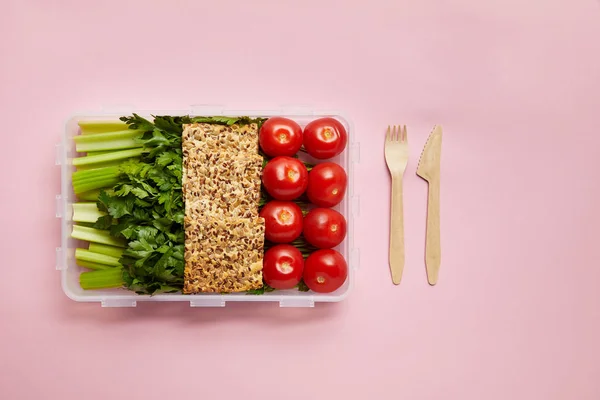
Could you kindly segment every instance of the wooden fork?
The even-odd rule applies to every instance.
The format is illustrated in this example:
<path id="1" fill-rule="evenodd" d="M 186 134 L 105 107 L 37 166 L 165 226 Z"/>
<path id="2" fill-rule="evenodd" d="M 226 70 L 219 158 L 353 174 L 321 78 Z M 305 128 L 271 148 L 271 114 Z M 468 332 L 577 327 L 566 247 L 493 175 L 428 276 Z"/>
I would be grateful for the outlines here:
<path id="1" fill-rule="evenodd" d="M 392 181 L 391 210 L 389 261 L 393 284 L 398 285 L 401 280 L 405 262 L 404 239 L 403 208 L 403 195 L 402 190 L 403 176 L 407 166 L 409 155 L 409 151 L 406 127 L 405 124 L 403 127 L 397 126 L 392 127 L 388 126 L 385 143 L 385 157 Z"/>

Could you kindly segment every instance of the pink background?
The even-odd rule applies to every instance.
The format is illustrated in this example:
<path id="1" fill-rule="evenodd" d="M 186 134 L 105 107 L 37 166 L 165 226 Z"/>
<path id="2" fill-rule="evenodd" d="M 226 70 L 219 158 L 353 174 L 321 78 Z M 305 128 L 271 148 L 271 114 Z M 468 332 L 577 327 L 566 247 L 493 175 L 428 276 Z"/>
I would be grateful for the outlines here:
<path id="1" fill-rule="evenodd" d="M 0 101 L 4 211 L 1 215 L 2 271 L 0 282 L 0 399 L 211 398 L 343 399 L 349 397 L 391 399 L 600 399 L 600 304 L 598 246 L 600 218 L 600 134 L 597 123 L 600 110 L 600 4 L 594 0 L 425 0 L 183 1 L 33 1 L 3 0 L 0 15 Z M 70 113 L 129 103 L 141 108 L 184 108 L 197 103 L 224 104 L 233 108 L 274 108 L 287 103 L 342 110 L 354 121 L 362 156 L 355 178 L 362 205 L 355 236 L 362 255 L 355 288 L 346 302 L 309 309 L 280 309 L 274 304 L 228 304 L 225 309 L 191 309 L 187 304 L 140 304 L 136 309 L 103 309 L 97 304 L 75 304 L 62 293 L 53 253 L 59 242 L 59 223 L 54 217 L 54 196 L 59 190 L 59 170 L 54 165 L 54 146 Z M 412 155 L 405 181 L 407 264 L 401 286 L 392 286 L 387 266 L 389 179 L 383 156 L 383 129 L 394 122 L 408 124 Z M 437 122 L 445 129 L 442 159 L 442 268 L 438 287 L 427 286 L 423 258 L 426 185 L 414 173 L 426 135 Z"/>

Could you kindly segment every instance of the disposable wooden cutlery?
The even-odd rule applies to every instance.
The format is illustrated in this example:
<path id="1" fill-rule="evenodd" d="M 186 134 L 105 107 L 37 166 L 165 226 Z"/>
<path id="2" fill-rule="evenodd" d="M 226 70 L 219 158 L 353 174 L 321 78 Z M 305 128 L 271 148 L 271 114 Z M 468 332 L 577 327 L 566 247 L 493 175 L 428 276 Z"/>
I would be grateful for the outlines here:
<path id="1" fill-rule="evenodd" d="M 391 210 L 390 237 L 389 261 L 393 284 L 398 285 L 401 280 L 405 262 L 404 239 L 403 208 L 403 194 L 402 189 L 403 181 L 403 177 L 408 161 L 409 155 L 409 151 L 406 126 L 401 127 L 399 126 L 388 126 L 385 143 L 385 157 L 392 181 Z"/>
<path id="2" fill-rule="evenodd" d="M 428 182 L 428 192 L 425 258 L 428 282 L 431 286 L 437 284 L 441 260 L 440 225 L 440 167 L 442 136 L 442 126 L 436 125 L 430 135 L 425 145 L 419 161 L 416 174 Z"/>

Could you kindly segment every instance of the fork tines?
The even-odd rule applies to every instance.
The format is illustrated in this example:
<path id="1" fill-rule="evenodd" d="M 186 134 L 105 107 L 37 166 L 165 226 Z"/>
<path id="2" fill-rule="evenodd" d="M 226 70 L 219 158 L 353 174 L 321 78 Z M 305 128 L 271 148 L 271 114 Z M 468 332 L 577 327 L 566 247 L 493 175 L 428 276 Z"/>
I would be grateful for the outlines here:
<path id="1" fill-rule="evenodd" d="M 386 139 L 389 141 L 398 141 L 403 142 L 407 140 L 407 134 L 406 125 L 395 125 L 391 126 L 388 126 L 387 134 Z"/>

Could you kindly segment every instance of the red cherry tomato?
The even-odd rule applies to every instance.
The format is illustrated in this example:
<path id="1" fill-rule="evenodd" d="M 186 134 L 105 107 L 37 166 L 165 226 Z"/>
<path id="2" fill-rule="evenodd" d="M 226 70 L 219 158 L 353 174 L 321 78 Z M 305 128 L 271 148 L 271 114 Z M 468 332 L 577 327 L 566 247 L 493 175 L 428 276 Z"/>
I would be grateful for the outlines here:
<path id="1" fill-rule="evenodd" d="M 347 277 L 347 264 L 343 256 L 338 252 L 332 249 L 322 249 L 314 252 L 306 259 L 304 264 L 303 279 L 307 286 L 315 292 L 322 293 L 328 293 L 336 290 L 343 285 Z"/>
<path id="2" fill-rule="evenodd" d="M 346 221 L 343 215 L 333 209 L 325 208 L 314 208 L 304 217 L 303 226 L 303 234 L 307 242 L 319 248 L 331 248 L 336 246 L 342 242 L 346 235 Z"/>
<path id="3" fill-rule="evenodd" d="M 273 200 L 264 205 L 259 216 L 265 219 L 265 238 L 270 241 L 276 243 L 289 243 L 299 237 L 302 232 L 303 222 L 303 217 L 301 209 L 297 204 L 291 201 L 283 201 Z"/>
<path id="4" fill-rule="evenodd" d="M 308 183 L 308 174 L 307 169 L 303 163 L 295 158 L 284 156 L 280 156 L 274 158 L 268 162 L 264 169 L 262 178 L 265 189 L 272 197 L 278 200 L 292 200 L 300 196 L 306 190 Z"/>
<path id="5" fill-rule="evenodd" d="M 298 123 L 290 119 L 279 117 L 271 117 L 265 121 L 260 130 L 259 137 L 259 142 L 262 149 L 267 155 L 272 157 L 279 156 L 292 156 L 296 154 L 302 145 L 302 129 Z"/>
<path id="6" fill-rule="evenodd" d="M 307 196 L 312 203 L 320 207 L 333 207 L 341 202 L 346 192 L 347 182 L 347 176 L 345 170 L 338 164 L 330 162 L 327 162 L 316 165 L 309 173 L 307 192 Z"/>
<path id="7" fill-rule="evenodd" d="M 276 289 L 291 289 L 299 283 L 302 277 L 304 265 L 304 260 L 300 251 L 294 246 L 286 244 L 279 244 L 266 251 L 263 260 L 263 268 L 262 272 L 264 281 L 270 286 Z"/>
<path id="8" fill-rule="evenodd" d="M 312 121 L 304 128 L 303 139 L 303 143 L 307 153 L 317 159 L 326 159 L 334 157 L 342 152 L 346 146 L 347 142 L 347 132 L 341 122 L 333 118 L 326 117 Z"/>

